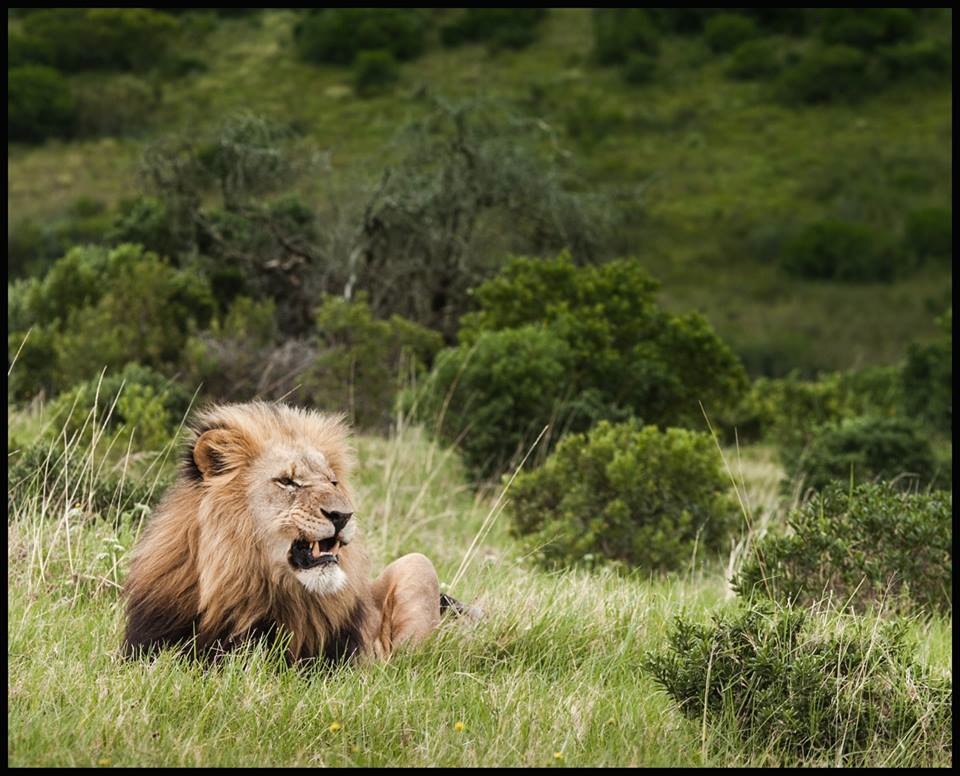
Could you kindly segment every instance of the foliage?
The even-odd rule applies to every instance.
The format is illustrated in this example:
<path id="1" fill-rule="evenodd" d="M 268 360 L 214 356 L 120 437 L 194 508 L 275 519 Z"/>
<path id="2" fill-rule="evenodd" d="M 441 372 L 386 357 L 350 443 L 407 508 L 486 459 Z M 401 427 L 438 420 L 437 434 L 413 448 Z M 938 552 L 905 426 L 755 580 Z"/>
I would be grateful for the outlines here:
<path id="1" fill-rule="evenodd" d="M 951 680 L 934 676 L 913 661 L 902 623 L 844 619 L 834 623 L 801 609 L 756 605 L 739 613 L 714 615 L 712 624 L 699 624 L 682 615 L 676 616 L 667 649 L 645 653 L 643 663 L 690 719 L 707 722 L 726 737 L 737 736 L 750 750 L 791 752 L 836 763 L 849 763 L 871 748 L 908 746 L 930 753 L 952 746 Z"/>
<path id="2" fill-rule="evenodd" d="M 911 211 L 907 214 L 904 239 L 906 248 L 921 262 L 931 258 L 940 259 L 952 265 L 952 212 L 945 208 L 926 208 Z"/>
<path id="3" fill-rule="evenodd" d="M 307 10 L 294 29 L 294 40 L 299 57 L 309 62 L 351 65 L 360 51 L 387 50 L 398 60 L 410 60 L 420 55 L 425 47 L 426 19 L 421 12 L 411 9 L 389 8 L 325 8 Z"/>
<path id="4" fill-rule="evenodd" d="M 948 78 L 952 72 L 952 45 L 951 41 L 929 40 L 919 40 L 882 47 L 878 53 L 881 61 L 893 79 L 910 80 L 920 82 L 936 82 Z"/>
<path id="5" fill-rule="evenodd" d="M 391 419 L 395 396 L 404 383 L 424 374 L 443 343 L 439 334 L 395 315 L 387 320 L 376 320 L 365 298 L 362 294 L 356 301 L 335 297 L 328 297 L 316 311 L 316 358 L 300 377 L 302 387 L 297 394 L 313 406 L 335 411 L 348 411 L 354 424 L 362 428 L 384 428 Z"/>
<path id="6" fill-rule="evenodd" d="M 384 91 L 399 80 L 399 71 L 396 61 L 390 52 L 386 50 L 375 50 L 373 51 L 362 51 L 357 54 L 354 61 L 354 86 L 358 95 L 365 97 Z"/>
<path id="7" fill-rule="evenodd" d="M 536 39 L 537 29 L 545 17 L 548 9 L 540 8 L 467 8 L 458 19 L 442 27 L 440 31 L 442 43 L 447 46 L 458 46 L 466 43 L 487 42 L 492 48 L 523 48 L 529 45 Z"/>
<path id="8" fill-rule="evenodd" d="M 44 224 L 28 219 L 17 224 L 8 232 L 8 273 L 11 277 L 24 276 L 41 276 L 74 245 L 103 242 L 110 227 L 112 217 L 100 202 L 87 200 L 92 207 L 83 208 L 84 199 L 76 201 L 62 218 L 48 221 Z"/>
<path id="9" fill-rule="evenodd" d="M 902 371 L 902 387 L 905 411 L 945 435 L 952 435 L 952 307 L 938 321 L 945 335 L 939 339 L 927 344 L 913 343 L 909 349 L 907 359 Z"/>
<path id="10" fill-rule="evenodd" d="M 647 10 L 635 8 L 622 8 L 618 9 L 598 9 L 593 11 L 593 28 L 594 36 L 593 57 L 599 65 L 623 64 L 631 53 L 644 53 L 652 56 L 658 54 L 660 33 Z"/>
<path id="11" fill-rule="evenodd" d="M 874 61 L 857 49 L 844 45 L 832 45 L 810 48 L 798 62 L 784 69 L 777 82 L 778 93 L 783 101 L 793 104 L 811 104 L 833 102 L 856 102 L 875 92 L 883 82 L 882 74 Z"/>
<path id="12" fill-rule="evenodd" d="M 893 44 L 913 38 L 917 32 L 917 18 L 911 9 L 901 8 L 830 8 L 823 11 L 821 34 L 826 43 L 847 45 L 866 50 L 872 50 L 883 44 Z"/>
<path id="13" fill-rule="evenodd" d="M 737 47 L 731 55 L 726 72 L 732 78 L 744 80 L 768 78 L 779 73 L 783 66 L 781 53 L 782 49 L 775 40 L 768 38 L 761 38 L 747 41 Z"/>
<path id="14" fill-rule="evenodd" d="M 642 52 L 634 52 L 628 56 L 622 70 L 623 76 L 627 83 L 635 85 L 641 85 L 653 81 L 657 71 L 657 62 L 656 58 Z"/>
<path id="15" fill-rule="evenodd" d="M 924 486 L 942 481 L 945 475 L 939 468 L 928 438 L 912 421 L 902 418 L 882 418 L 863 416 L 823 426 L 815 430 L 809 443 L 802 447 L 797 443 L 786 445 L 782 452 L 785 468 L 792 481 L 801 477 L 804 487 L 820 490 L 833 482 L 862 482 L 875 479 L 893 480 L 898 478 L 904 485 L 918 482 Z"/>
<path id="16" fill-rule="evenodd" d="M 54 54 L 51 46 L 45 41 L 34 36 L 28 35 L 16 30 L 8 30 L 8 70 L 25 65 L 33 65 L 52 66 L 54 59 Z"/>
<path id="17" fill-rule="evenodd" d="M 920 608 L 929 611 L 949 612 L 952 604 L 952 495 L 944 490 L 929 493 L 901 492 L 888 483 L 858 485 L 854 490 L 834 484 L 808 502 L 792 511 L 787 519 L 790 532 L 784 536 L 768 535 L 755 545 L 736 578 L 735 587 L 741 595 L 767 597 L 783 603 L 809 605 L 829 595 L 835 603 L 860 609 L 881 604 L 886 610 Z"/>
<path id="18" fill-rule="evenodd" d="M 729 533 L 736 527 L 736 512 L 714 443 L 707 434 L 672 428 L 665 431 L 630 420 L 617 426 L 603 420 L 587 434 L 567 435 L 541 467 L 519 474 L 512 487 L 514 530 L 547 567 L 610 561 L 650 572 L 682 569 L 699 552 L 714 553 L 725 548 Z"/>
<path id="19" fill-rule="evenodd" d="M 545 425 L 556 422 L 564 416 L 564 401 L 570 397 L 569 377 L 573 362 L 571 351 L 564 341 L 544 328 L 532 325 L 498 331 L 482 331 L 470 344 L 444 350 L 438 355 L 430 376 L 418 394 L 414 411 L 422 421 L 435 424 L 438 435 L 445 440 L 458 442 L 466 465 L 475 477 L 492 476 L 508 463 L 523 456 Z"/>
<path id="20" fill-rule="evenodd" d="M 46 8 L 30 14 L 23 21 L 24 32 L 49 47 L 56 67 L 66 72 L 88 69 L 142 70 L 163 59 L 164 55 L 176 32 L 177 24 L 170 16 L 154 10 L 142 8 Z"/>
<path id="21" fill-rule="evenodd" d="M 809 224 L 784 246 L 783 265 L 785 269 L 796 276 L 810 279 L 848 281 L 878 281 L 887 282 L 893 279 L 903 263 L 902 251 L 892 238 L 861 224 L 831 219 Z"/>
<path id="22" fill-rule="evenodd" d="M 165 202 L 155 197 L 141 196 L 121 202 L 110 228 L 105 237 L 105 241 L 113 245 L 128 243 L 135 243 L 141 245 L 147 250 L 171 259 L 177 259 L 180 253 L 186 246 L 182 236 L 176 233 L 168 208 Z"/>
<path id="23" fill-rule="evenodd" d="M 38 142 L 50 137 L 66 136 L 72 129 L 75 119 L 74 99 L 63 76 L 53 68 L 40 65 L 24 65 L 12 68 L 8 72 L 8 138 L 13 141 Z"/>
<path id="24" fill-rule="evenodd" d="M 749 40 L 756 37 L 759 33 L 757 25 L 750 17 L 736 13 L 720 13 L 710 17 L 706 23 L 704 31 L 704 37 L 711 50 L 720 53 L 730 52 Z"/>

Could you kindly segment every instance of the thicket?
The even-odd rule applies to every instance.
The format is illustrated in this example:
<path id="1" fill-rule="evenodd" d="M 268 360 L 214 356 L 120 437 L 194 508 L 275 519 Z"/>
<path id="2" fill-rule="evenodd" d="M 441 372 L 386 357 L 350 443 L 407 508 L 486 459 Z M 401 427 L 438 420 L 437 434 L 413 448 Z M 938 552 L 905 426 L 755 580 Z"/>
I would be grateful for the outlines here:
<path id="1" fill-rule="evenodd" d="M 424 51 L 428 19 L 423 13 L 414 9 L 384 8 L 323 8 L 307 10 L 293 29 L 294 42 L 299 56 L 309 62 L 342 65 L 351 65 L 361 51 L 387 51 L 396 59 L 402 61 L 416 58 Z"/>
<path id="2" fill-rule="evenodd" d="M 949 437 L 952 433 L 952 308 L 936 320 L 944 335 L 931 343 L 915 343 L 910 346 L 901 377 L 905 411 L 909 415 L 920 420 L 939 433 Z"/>
<path id="3" fill-rule="evenodd" d="M 384 50 L 360 51 L 356 56 L 354 62 L 354 86 L 357 94 L 362 97 L 367 97 L 385 91 L 399 80 L 399 71 L 395 58 L 389 51 Z"/>
<path id="4" fill-rule="evenodd" d="M 881 606 L 888 611 L 950 612 L 952 601 L 952 494 L 943 490 L 926 493 L 901 491 L 888 483 L 864 483 L 854 488 L 834 484 L 788 514 L 786 535 L 768 535 L 755 545 L 733 584 L 739 593 L 748 598 L 769 598 L 784 604 L 810 605 L 829 597 L 836 605 L 861 610 Z"/>
<path id="5" fill-rule="evenodd" d="M 902 746 L 935 758 L 952 747 L 952 683 L 949 677 L 934 676 L 915 661 L 903 621 L 875 622 L 863 619 L 833 619 L 801 609 L 758 604 L 741 612 L 715 615 L 708 625 L 681 615 L 676 618 L 665 650 L 645 653 L 643 665 L 678 704 L 683 713 L 698 724 L 709 724 L 720 741 L 736 741 L 756 752 L 788 753 L 848 765 L 867 764 Z"/>
<path id="6" fill-rule="evenodd" d="M 735 356 L 698 314 L 674 316 L 658 308 L 653 299 L 658 284 L 634 261 L 626 260 L 577 267 L 568 253 L 551 260 L 515 258 L 497 276 L 475 288 L 472 295 L 477 310 L 462 317 L 459 346 L 442 354 L 420 397 L 419 412 L 430 422 L 443 411 L 442 437 L 460 442 L 472 471 L 486 477 L 503 467 L 549 423 L 557 430 L 584 430 L 600 419 L 623 419 L 632 415 L 659 426 L 681 425 L 703 428 L 701 404 L 711 412 L 732 408 L 746 387 L 746 376 Z M 525 336 L 537 343 L 537 357 L 518 344 Z M 511 419 L 522 407 L 523 419 Z"/>
<path id="7" fill-rule="evenodd" d="M 491 48 L 524 48 L 536 40 L 538 28 L 547 14 L 547 9 L 539 8 L 468 8 L 454 21 L 440 28 L 440 34 L 443 44 L 447 46 L 458 46 L 467 43 L 486 42 Z"/>
<path id="8" fill-rule="evenodd" d="M 730 533 L 736 530 L 738 514 L 714 442 L 708 434 L 673 428 L 663 430 L 631 420 L 619 425 L 602 421 L 587 434 L 566 435 L 541 467 L 519 474 L 511 489 L 513 519 L 510 530 L 525 541 L 535 558 L 548 567 L 612 563 L 649 572 L 681 569 L 705 554 L 714 554 L 726 548 Z"/>
<path id="9" fill-rule="evenodd" d="M 48 66 L 27 64 L 11 68 L 8 72 L 8 138 L 13 141 L 36 142 L 52 136 L 64 137 L 72 131 L 76 118 L 76 109 L 74 99 L 67 82 L 58 71 Z"/>

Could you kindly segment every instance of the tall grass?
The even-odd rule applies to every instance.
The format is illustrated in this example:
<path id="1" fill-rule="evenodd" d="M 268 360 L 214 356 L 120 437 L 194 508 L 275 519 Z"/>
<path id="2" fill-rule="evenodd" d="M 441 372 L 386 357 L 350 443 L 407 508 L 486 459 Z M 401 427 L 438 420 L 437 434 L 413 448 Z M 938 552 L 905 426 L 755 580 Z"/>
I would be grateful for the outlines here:
<path id="1" fill-rule="evenodd" d="M 127 661 L 119 656 L 124 617 L 119 592 L 126 572 L 129 552 L 149 510 L 146 502 L 123 505 L 110 520 L 82 495 L 95 491 L 108 468 L 162 481 L 173 465 L 169 451 L 143 458 L 105 433 L 105 413 L 90 416 L 93 434 L 58 438 L 37 476 L 11 486 L 8 496 L 8 761 L 10 765 L 249 766 L 294 765 L 358 766 L 813 765 L 779 750 L 755 753 L 686 718 L 641 665 L 643 653 L 666 643 L 673 616 L 681 611 L 703 616 L 729 607 L 725 562 L 716 562 L 673 577 L 577 571 L 545 574 L 528 561 L 507 533 L 507 513 L 490 518 L 496 497 L 469 490 L 457 454 L 432 442 L 419 427 L 399 426 L 389 438 L 358 437 L 357 514 L 376 568 L 405 552 L 422 551 L 433 559 L 443 582 L 450 584 L 462 566 L 453 594 L 486 610 L 482 621 L 445 620 L 437 634 L 416 650 L 398 652 L 390 662 L 326 672 L 289 669 L 263 646 L 236 653 L 212 669 L 164 653 L 152 660 Z M 779 472 L 768 459 L 743 450 L 739 483 L 754 509 L 774 510 Z M 918 659 L 945 671 L 950 662 L 950 622 L 938 619 L 915 627 L 925 646 Z M 40 426 L 42 419 L 14 412 L 10 420 L 21 429 Z M 476 538 L 472 563 L 462 564 Z M 912 761 L 907 750 L 897 762 Z"/>

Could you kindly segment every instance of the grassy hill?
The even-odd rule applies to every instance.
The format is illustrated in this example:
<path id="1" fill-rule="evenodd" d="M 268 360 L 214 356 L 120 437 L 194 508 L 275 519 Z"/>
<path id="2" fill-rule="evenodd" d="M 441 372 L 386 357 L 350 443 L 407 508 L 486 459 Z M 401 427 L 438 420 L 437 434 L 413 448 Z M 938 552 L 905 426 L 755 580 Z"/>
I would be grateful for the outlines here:
<path id="1" fill-rule="evenodd" d="M 725 76 L 726 57 L 711 53 L 702 38 L 673 36 L 663 41 L 655 79 L 641 87 L 626 83 L 618 69 L 593 65 L 590 11 L 565 8 L 548 13 L 537 40 L 528 49 L 492 51 L 483 45 L 440 47 L 435 28 L 423 57 L 401 65 L 401 80 L 393 92 L 365 99 L 355 97 L 349 68 L 306 64 L 296 58 L 292 33 L 296 11 L 267 11 L 260 15 L 220 19 L 181 42 L 183 53 L 203 63 L 204 70 L 177 79 L 151 81 L 155 100 L 143 125 L 133 135 L 10 147 L 8 217 L 14 228 L 25 219 L 43 222 L 63 216 L 74 201 L 90 197 L 110 207 L 138 190 L 137 162 L 146 145 L 175 133 L 197 133 L 237 111 L 254 111 L 295 127 L 301 139 L 327 156 L 328 173 L 305 186 L 304 197 L 315 202 L 336 181 L 338 196 L 363 196 L 399 149 L 393 142 L 400 127 L 428 111 L 426 94 L 457 100 L 479 97 L 504 101 L 517 113 L 538 121 L 544 144 L 555 149 L 583 190 L 623 192 L 628 216 L 620 253 L 633 255 L 663 282 L 662 302 L 674 310 L 698 309 L 745 358 L 752 371 L 843 369 L 897 361 L 911 341 L 928 339 L 936 332 L 932 319 L 950 304 L 950 268 L 929 268 L 890 284 L 805 281 L 785 276 L 775 261 L 782 242 L 799 226 L 822 218 L 844 218 L 898 233 L 906 211 L 929 206 L 951 207 L 951 85 L 895 85 L 857 103 L 788 108 L 770 99 L 765 83 L 735 81 Z M 83 73 L 72 78 L 108 86 L 129 76 Z M 932 34 L 942 34 L 940 20 L 925 21 Z"/>

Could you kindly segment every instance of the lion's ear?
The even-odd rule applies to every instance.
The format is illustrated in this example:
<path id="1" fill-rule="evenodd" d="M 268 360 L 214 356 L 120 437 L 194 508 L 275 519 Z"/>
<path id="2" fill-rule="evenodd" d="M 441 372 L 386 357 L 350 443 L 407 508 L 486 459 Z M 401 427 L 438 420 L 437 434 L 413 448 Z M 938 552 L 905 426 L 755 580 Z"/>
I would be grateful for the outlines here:
<path id="1" fill-rule="evenodd" d="M 243 446 L 236 433 L 228 429 L 218 428 L 203 432 L 196 440 L 193 450 L 193 459 L 204 479 L 223 474 L 235 469 L 241 465 L 245 457 Z"/>

